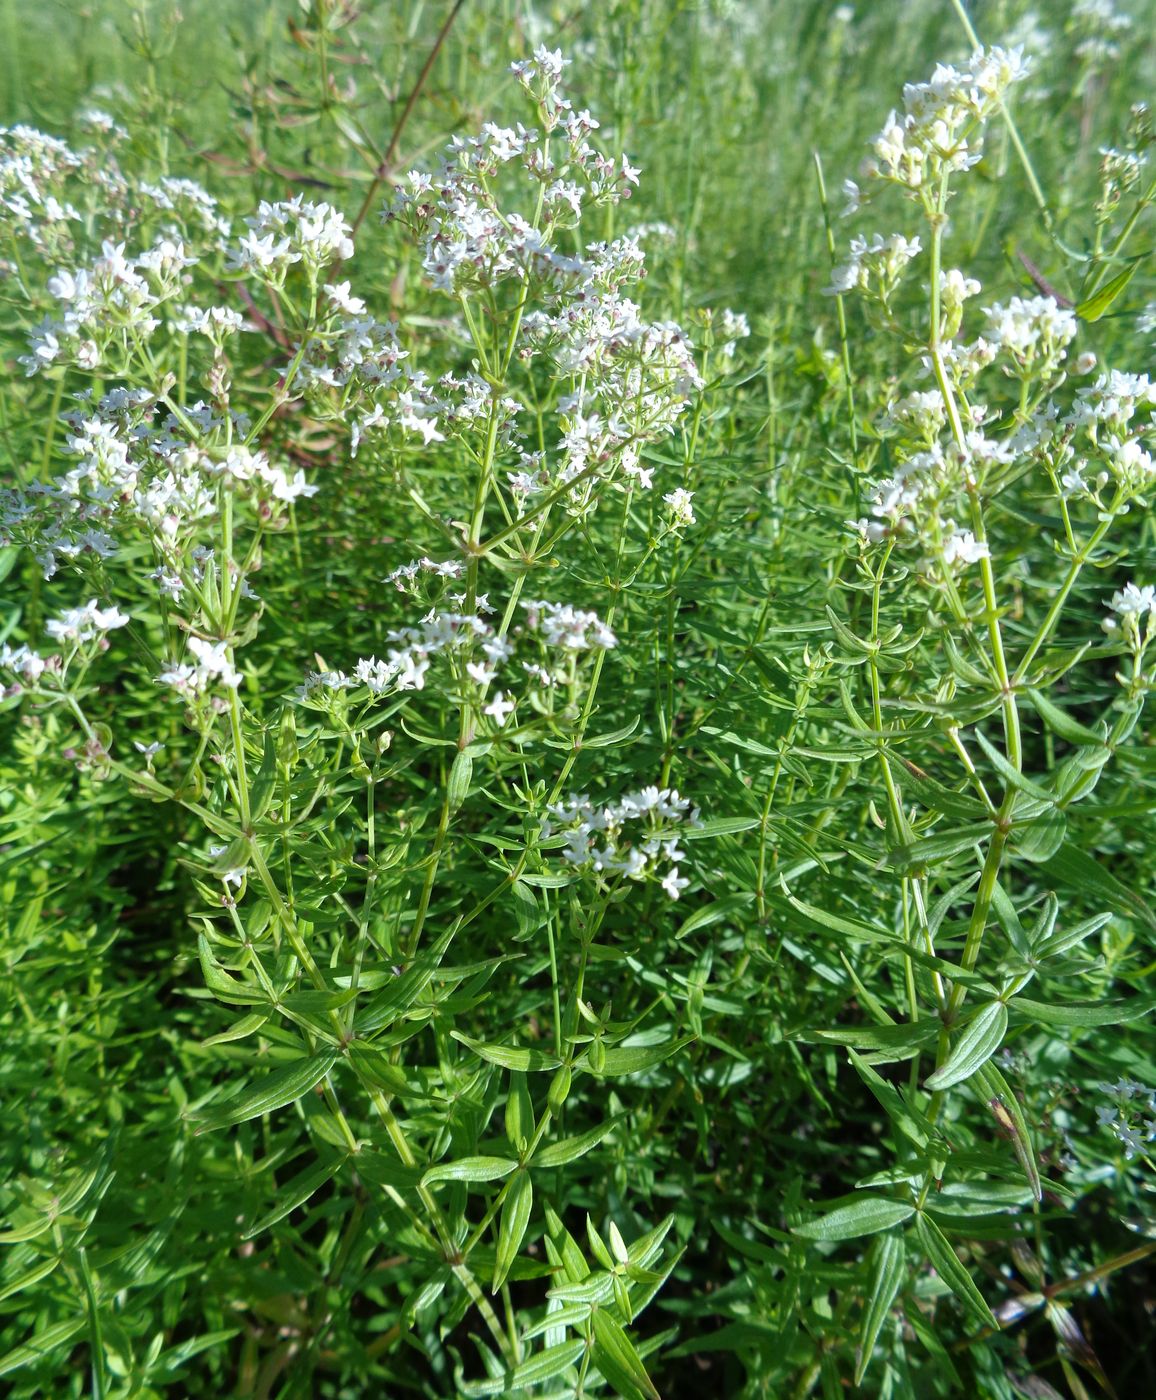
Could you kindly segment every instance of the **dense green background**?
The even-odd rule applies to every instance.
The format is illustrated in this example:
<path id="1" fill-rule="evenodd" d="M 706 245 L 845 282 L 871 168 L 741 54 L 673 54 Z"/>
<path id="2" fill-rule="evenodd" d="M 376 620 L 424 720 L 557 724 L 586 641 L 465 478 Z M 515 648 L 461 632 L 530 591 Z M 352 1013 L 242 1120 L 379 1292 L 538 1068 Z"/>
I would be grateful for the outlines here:
<path id="1" fill-rule="evenodd" d="M 572 1231 L 586 1210 L 645 1228 L 670 1211 L 686 1254 L 637 1332 L 644 1339 L 676 1327 L 648 1364 L 664 1396 L 845 1394 L 869 1273 L 862 1248 L 810 1252 L 776 1231 L 891 1161 L 886 1120 L 840 1052 L 801 1042 L 805 1031 L 862 1017 L 862 996 L 844 973 L 842 941 L 802 921 L 768 877 L 758 920 L 726 901 L 805 847 L 831 860 L 794 889 L 815 905 L 895 926 L 898 881 L 873 869 L 881 848 L 870 767 L 773 756 L 797 742 L 831 755 L 851 741 L 828 676 L 808 692 L 803 647 L 831 641 L 823 610 L 850 577 L 841 522 L 860 511 L 848 483 L 846 429 L 826 243 L 812 154 L 820 151 L 832 201 L 907 81 L 967 51 L 949 3 L 803 4 L 609 0 L 596 6 L 466 0 L 399 140 L 399 168 L 430 161 L 453 132 L 521 114 L 507 64 L 541 38 L 570 55 L 573 95 L 643 170 L 642 187 L 617 224 L 665 221 L 676 233 L 652 255 L 646 311 L 688 320 L 703 305 L 744 310 L 756 329 L 731 379 L 712 390 L 701 419 L 699 522 L 673 585 L 657 570 L 621 616 L 621 665 L 598 721 L 603 733 L 645 716 L 632 745 L 590 762 L 585 781 L 641 785 L 670 751 L 657 723 L 668 695 L 681 720 L 674 778 L 714 815 L 762 817 L 762 828 L 722 841 L 700 892 L 676 909 L 649 898 L 614 912 L 612 930 L 632 961 L 599 969 L 595 987 L 623 1020 L 660 995 L 676 1029 L 689 1025 L 687 977 L 712 978 L 707 1033 L 673 1069 L 574 1106 L 571 1132 L 620 1110 L 629 1124 L 565 1184 Z M 142 1355 L 157 1336 L 166 1358 L 144 1390 L 112 1372 L 113 1394 L 282 1394 L 280 1342 L 331 1306 L 339 1315 L 298 1394 L 452 1394 L 454 1353 L 477 1375 L 464 1324 L 443 1348 L 428 1319 L 414 1347 L 394 1344 L 398 1299 L 418 1285 L 381 1238 L 334 1264 L 336 1221 L 349 1203 L 336 1188 L 249 1245 L 237 1243 L 237 1218 L 258 1219 L 277 1197 L 271 1171 L 297 1149 L 269 1128 L 194 1137 L 178 1113 L 184 1103 L 250 1066 L 243 1053 L 201 1044 L 233 1017 L 205 993 L 188 917 L 199 897 L 178 856 L 197 835 L 185 815 L 75 776 L 52 727 L 20 725 L 12 708 L 1 715 L 0 1084 L 7 1107 L 0 1176 L 60 1184 L 97 1167 L 84 1199 L 91 1230 L 66 1269 L 39 1282 L 33 1257 L 15 1255 L 0 1308 L 0 1346 L 15 1394 L 90 1394 L 92 1297 L 112 1353 Z M 126 166 L 199 178 L 236 213 L 305 188 L 354 215 L 449 7 L 367 0 L 320 52 L 308 6 L 280 3 L 160 3 L 19 4 L 0 7 L 0 122 L 26 122 L 73 140 L 83 104 L 106 106 L 131 130 Z M 303 554 L 270 561 L 254 710 L 292 691 L 314 650 L 333 663 L 372 650 L 384 627 L 410 621 L 377 580 L 429 541 L 377 483 L 360 479 L 338 453 L 323 462 L 341 484 L 302 517 Z M 1149 1034 L 1115 1029 L 1022 1039 L 1025 1107 L 1052 1168 L 1070 1131 L 1081 1159 L 1077 1210 L 1049 1202 L 1048 1278 L 1068 1280 L 1137 1246 L 1151 1229 L 1151 1189 L 1095 1131 L 1093 1085 L 1123 1072 L 1153 1083 Z M 1064 240 L 1085 247 L 1100 146 L 1119 143 L 1130 104 L 1156 93 L 1152 4 L 1135 4 L 1118 60 L 1082 73 L 1064 4 L 1034 14 L 1052 40 L 1017 114 Z M 922 1330 L 895 1328 L 888 1394 L 1027 1394 L 1007 1378 L 1037 1375 L 1066 1393 L 1053 1332 L 1038 1318 L 986 1346 L 942 1312 Z M 1033 291 L 1013 246 L 1069 293 L 1077 271 L 1046 239 L 1008 142 L 998 134 L 951 231 L 955 258 L 997 295 Z M 1156 1392 L 1150 1259 L 1102 1288 L 1065 1294 L 1120 1395 Z M 1107 780 L 1073 836 L 1131 890 L 1150 895 L 1152 748 L 1138 735 L 1136 760 Z M 370 215 L 347 275 L 378 311 L 423 309 L 415 268 Z M 1152 928 L 1124 911 L 1081 976 L 1080 1000 L 1146 988 L 1155 953 Z M 15 382 L 16 310 L 0 284 L 6 366 L 3 469 L 25 480 L 50 390 Z M 492 1041 L 545 1013 L 540 968 L 511 964 L 456 1024 Z M 1136 313 L 1155 293 L 1146 267 L 1114 316 L 1087 328 L 1082 346 L 1137 372 L 1152 362 Z M 1136 518 L 1127 565 L 1089 582 L 1077 598 L 1070 637 L 1095 630 L 1103 595 L 1127 577 L 1156 578 L 1152 521 Z M 853 375 L 868 410 L 883 404 L 904 363 L 852 313 Z M 1028 522 L 1002 521 L 1012 594 L 1054 568 Z M 1016 1263 L 994 1216 L 976 1226 L 973 1268 L 994 1303 Z M 575 539 L 564 577 L 588 605 L 599 606 L 604 540 Z M 988 43 L 1032 30 L 1024 5 L 982 4 L 974 21 Z M 1070 703 L 1091 716 L 1115 694 L 1111 660 L 1089 667 Z M 510 912 L 477 925 L 461 964 L 505 952 Z M 481 844 L 461 843 L 441 913 L 484 872 Z M 399 779 L 396 801 L 421 809 L 442 775 L 433 759 Z M 1012 1155 L 977 1111 L 959 1128 L 961 1153 Z M 5 581 L 26 621 L 46 605 L 23 563 Z M 109 709 L 133 726 L 147 713 L 147 695 L 107 686 Z M 855 974 L 886 999 L 891 973 L 859 946 Z M 912 760 L 946 762 L 941 737 L 915 738 Z M 479 802 L 469 833 L 499 830 L 506 815 Z M 59 1326 L 42 1360 L 14 1349 Z M 778 799 L 770 829 L 762 804 L 773 769 Z M 679 923 L 710 907 L 717 912 L 678 940 Z M 1069 890 L 1073 919 L 1100 905 Z M 908 623 L 924 604 L 914 596 L 894 614 Z M 1038 766 L 1055 761 L 1036 735 Z"/>

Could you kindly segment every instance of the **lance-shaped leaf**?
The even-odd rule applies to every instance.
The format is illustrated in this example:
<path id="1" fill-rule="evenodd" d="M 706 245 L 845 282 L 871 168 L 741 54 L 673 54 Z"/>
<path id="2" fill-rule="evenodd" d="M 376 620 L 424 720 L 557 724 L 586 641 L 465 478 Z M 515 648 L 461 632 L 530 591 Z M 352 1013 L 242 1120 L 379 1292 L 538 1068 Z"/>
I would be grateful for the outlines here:
<path id="1" fill-rule="evenodd" d="M 434 944 L 392 982 L 371 998 L 362 1008 L 357 1017 L 358 1034 L 365 1035 L 390 1023 L 416 1003 L 438 969 L 455 934 L 456 927 L 452 926 Z"/>
<path id="2" fill-rule="evenodd" d="M 244 1230 L 242 1238 L 247 1240 L 259 1235 L 297 1209 L 301 1207 L 337 1173 L 345 1159 L 339 1156 L 330 1161 L 317 1163 L 299 1173 L 292 1180 L 277 1188 L 277 1205 L 262 1218 Z"/>
<path id="3" fill-rule="evenodd" d="M 982 1325 L 998 1330 L 999 1324 L 947 1238 L 927 1213 L 920 1213 L 916 1220 L 916 1233 L 929 1260 L 943 1281 L 972 1317 Z"/>
<path id="4" fill-rule="evenodd" d="M 426 1185 L 442 1181 L 464 1182 L 472 1184 L 485 1183 L 505 1177 L 518 1167 L 517 1160 L 500 1157 L 479 1155 L 462 1158 L 454 1162 L 435 1165 L 425 1172 L 421 1184 Z"/>
<path id="5" fill-rule="evenodd" d="M 627 1400 L 659 1400 L 659 1393 L 653 1384 L 636 1349 L 619 1323 L 603 1308 L 599 1308 L 592 1314 L 595 1342 L 592 1352 L 593 1363 L 609 1383 Z"/>
<path id="6" fill-rule="evenodd" d="M 903 1281 L 905 1270 L 905 1249 L 903 1235 L 896 1233 L 882 1236 L 875 1244 L 875 1265 L 870 1298 L 864 1314 L 856 1362 L 855 1385 L 860 1385 L 869 1362 L 879 1333 Z"/>
<path id="7" fill-rule="evenodd" d="M 529 1172 L 523 1169 L 516 1174 L 511 1182 L 502 1206 L 492 1285 L 492 1292 L 496 1293 L 504 1282 L 516 1258 L 529 1223 L 533 1202 L 533 1188 Z"/>
<path id="8" fill-rule="evenodd" d="M 993 1064 L 987 1063 L 976 1072 L 973 1087 L 983 1097 L 1003 1132 L 1009 1136 L 1015 1152 L 1036 1200 L 1042 1200 L 1042 1186 L 1029 1127 L 1018 1100 L 1000 1072 Z"/>
<path id="9" fill-rule="evenodd" d="M 604 1060 L 596 1072 L 601 1077 L 614 1077 L 641 1072 L 652 1068 L 673 1055 L 692 1041 L 695 1037 L 685 1037 L 665 1044 L 645 1046 L 620 1046 L 606 1050 Z M 579 1062 L 584 1069 L 593 1071 L 588 1052 Z"/>
<path id="10" fill-rule="evenodd" d="M 324 1078 L 339 1058 L 337 1050 L 326 1051 L 300 1059 L 266 1076 L 248 1091 L 197 1115 L 200 1120 L 199 1133 L 241 1123 L 292 1104 L 315 1088 Z"/>
<path id="11" fill-rule="evenodd" d="M 543 1383 L 561 1374 L 574 1363 L 586 1348 L 586 1340 L 580 1337 L 548 1347 L 514 1369 L 510 1377 L 510 1390 L 516 1390 Z"/>
<path id="12" fill-rule="evenodd" d="M 1156 916 L 1146 902 L 1136 893 L 1114 877 L 1092 856 L 1068 840 L 1054 855 L 1040 865 L 1041 873 L 1079 891 L 1084 896 L 1095 895 L 1121 912 L 1140 917 L 1151 930 L 1156 930 Z"/>
<path id="13" fill-rule="evenodd" d="M 946 1061 L 925 1082 L 925 1087 L 934 1091 L 939 1091 L 967 1080 L 994 1055 L 1002 1043 L 1007 1030 L 1008 1014 L 1006 1006 L 999 1001 L 983 1006 L 960 1035 Z"/>
<path id="14" fill-rule="evenodd" d="M 1121 272 L 1111 279 L 1100 289 L 1084 300 L 1078 303 L 1075 309 L 1077 316 L 1084 321 L 1093 322 L 1101 318 L 1124 290 L 1144 260 L 1145 255 L 1141 255 Z"/>
<path id="15" fill-rule="evenodd" d="M 536 1049 L 525 1047 L 511 1047 L 494 1044 L 487 1044 L 473 1039 L 458 1031 L 451 1031 L 451 1036 L 484 1060 L 510 1070 L 526 1072 L 543 1071 L 555 1069 L 562 1063 L 558 1056 Z"/>
<path id="16" fill-rule="evenodd" d="M 1104 746 L 1103 737 L 1074 720 L 1064 711 L 1051 702 L 1047 697 L 1037 690 L 1028 687 L 1026 692 L 1033 706 L 1046 725 L 1067 742 L 1079 746 Z"/>
<path id="17" fill-rule="evenodd" d="M 910 1203 L 882 1197 L 865 1196 L 851 1204 L 837 1209 L 822 1217 L 805 1225 L 793 1227 L 792 1233 L 815 1241 L 842 1241 L 869 1235 L 903 1223 L 915 1213 L 914 1206 Z"/>
<path id="18" fill-rule="evenodd" d="M 533 1159 L 534 1167 L 553 1168 L 565 1165 L 585 1154 L 599 1144 L 619 1121 L 623 1115 L 617 1115 L 606 1120 L 596 1127 L 580 1135 L 561 1140 L 537 1152 Z"/>
<path id="19" fill-rule="evenodd" d="M 1055 1005 L 1017 997 L 1012 1004 L 1013 1010 L 1020 1014 L 1030 1022 L 1042 1025 L 1077 1028 L 1090 1028 L 1120 1024 L 1148 1016 L 1156 1005 L 1156 998 L 1136 996 L 1128 999 L 1103 1003 L 1072 1003 Z"/>

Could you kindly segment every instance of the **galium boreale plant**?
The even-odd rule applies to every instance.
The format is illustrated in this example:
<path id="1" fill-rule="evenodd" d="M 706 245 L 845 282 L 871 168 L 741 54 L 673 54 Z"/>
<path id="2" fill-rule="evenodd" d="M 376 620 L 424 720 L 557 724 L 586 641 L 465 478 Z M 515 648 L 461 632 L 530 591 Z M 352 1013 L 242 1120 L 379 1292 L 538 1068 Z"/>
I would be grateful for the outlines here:
<path id="1" fill-rule="evenodd" d="M 901 233 L 854 237 L 828 288 L 894 343 L 894 376 L 886 400 L 856 406 L 875 415 L 858 455 L 867 511 L 849 526 L 853 555 L 829 615 L 848 741 L 878 778 L 870 810 L 881 840 L 877 872 L 895 922 L 863 920 L 787 895 L 798 914 L 859 948 L 857 1022 L 803 1036 L 842 1047 L 889 1120 L 894 1160 L 794 1232 L 817 1243 L 870 1239 L 854 1376 L 862 1383 L 899 1302 L 920 1337 L 929 1301 L 949 1293 L 982 1339 L 1032 1313 L 1047 1313 L 1068 1356 L 1098 1368 L 1063 1300 L 1068 1281 L 1054 1269 L 1047 1223 L 1053 1212 L 1076 1208 L 1089 1179 L 1016 1074 L 1069 1035 L 1146 1015 L 1148 997 L 1102 998 L 1114 920 L 1153 920 L 1144 903 L 1079 845 L 1078 807 L 1093 796 L 1109 764 L 1127 761 L 1150 688 L 1155 592 L 1143 578 L 1110 586 L 1123 575 L 1156 479 L 1150 447 L 1156 389 L 1146 375 L 1103 364 L 1081 344 L 1081 315 L 1048 293 L 984 298 L 978 280 L 952 262 L 954 224 L 990 125 L 1002 123 L 1012 91 L 1032 70 L 1020 50 L 978 50 L 960 67 L 938 66 L 928 81 L 911 84 L 873 142 L 851 196 L 852 211 L 896 209 L 907 216 Z M 1010 1298 L 973 1276 L 977 1265 L 993 1275 L 992 1240 L 1009 1243 L 1028 1283 Z M 1022 522 L 1030 519 L 1050 541 L 1050 558 L 1022 540 Z M 1133 1152 L 1144 1134 L 1127 1114 L 1118 1117 Z M 1107 307 L 1104 299 L 1079 308 L 1090 322 Z M 878 994 L 884 968 L 892 996 Z"/>
<path id="2" fill-rule="evenodd" d="M 378 320 L 341 272 L 354 257 L 351 225 L 335 206 L 302 198 L 265 203 L 236 227 L 190 182 L 133 183 L 111 157 L 102 166 L 99 213 L 86 223 L 68 202 L 67 182 L 99 159 L 22 129 L 6 133 L 6 254 L 30 310 L 26 373 L 53 386 L 38 478 L 3 495 L 3 542 L 31 550 L 52 593 L 68 580 L 76 603 L 32 608 L 0 653 L 7 696 L 70 732 L 64 757 L 92 780 L 116 781 L 138 799 L 179 806 L 191 822 L 181 858 L 195 892 L 198 953 L 207 993 L 239 1016 L 206 1041 L 227 1074 L 180 1115 L 193 1132 L 230 1132 L 265 1196 L 243 1222 L 246 1238 L 269 1241 L 289 1214 L 323 1202 L 341 1303 L 323 1288 L 269 1364 L 310 1369 L 327 1344 L 332 1309 L 366 1287 L 380 1302 L 379 1251 L 403 1256 L 385 1288 L 394 1322 L 374 1358 L 413 1332 L 440 1381 L 466 1394 L 655 1393 L 629 1329 L 673 1268 L 668 1219 L 649 1229 L 594 1218 L 589 1161 L 620 1121 L 599 1089 L 581 1097 L 603 1111 L 567 1115 L 573 1088 L 651 1071 L 683 1044 L 669 1029 L 588 1001 L 587 971 L 605 921 L 645 883 L 661 901 L 677 899 L 695 876 L 684 845 L 712 830 L 669 781 L 673 757 L 632 785 L 601 791 L 597 768 L 578 785 L 580 761 L 629 737 L 590 730 L 616 649 L 616 617 L 634 579 L 695 524 L 691 490 L 646 455 L 677 427 L 702 385 L 689 338 L 674 322 L 649 323 L 627 292 L 645 273 L 639 242 L 613 233 L 613 213 L 640 173 L 592 144 L 598 123 L 564 96 L 562 55 L 543 48 L 514 68 L 535 122 L 454 139 L 437 169 L 406 176 L 385 208 L 398 250 L 446 305 L 440 341 L 417 322 Z M 419 525 L 400 564 L 370 558 L 391 616 L 374 655 L 300 657 L 302 685 L 287 697 L 264 690 L 263 634 L 292 637 L 282 584 L 261 596 L 300 556 L 303 512 L 321 511 L 336 482 L 291 461 L 281 422 L 299 415 L 349 434 L 349 469 L 401 503 Z M 560 544 L 604 518 L 604 598 L 549 598 Z M 484 1040 L 475 1033 L 487 987 L 509 962 L 532 984 L 526 1020 Z M 152 693 L 131 729 L 108 702 L 110 684 Z M 248 336 L 275 327 L 277 381 L 245 351 Z M 485 1371 L 477 1381 L 452 1332 L 465 1318 Z M 469 926 L 473 937 L 473 960 L 451 961 Z M 592 1206 L 575 1239 L 574 1196 Z M 724 316 L 728 344 L 747 327 Z"/>

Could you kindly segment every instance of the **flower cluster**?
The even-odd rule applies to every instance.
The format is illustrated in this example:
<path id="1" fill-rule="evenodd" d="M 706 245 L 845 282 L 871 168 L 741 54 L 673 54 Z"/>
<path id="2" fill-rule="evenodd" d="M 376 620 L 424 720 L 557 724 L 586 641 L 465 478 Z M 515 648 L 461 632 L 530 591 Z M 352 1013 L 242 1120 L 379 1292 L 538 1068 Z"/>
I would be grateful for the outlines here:
<path id="1" fill-rule="evenodd" d="M 1134 1080 L 1121 1078 L 1114 1084 L 1101 1084 L 1099 1090 L 1109 1098 L 1108 1103 L 1097 1108 L 1097 1122 L 1100 1127 L 1109 1127 L 1119 1142 L 1124 1146 L 1126 1159 L 1130 1160 L 1138 1154 L 1147 1156 L 1145 1144 L 1156 1139 L 1156 1091 Z"/>
<path id="2" fill-rule="evenodd" d="M 1092 385 L 1078 389 L 1073 403 L 1065 413 L 1051 400 L 1042 405 L 1015 435 L 1015 446 L 1022 455 L 1032 454 L 1059 483 L 1064 497 L 1091 501 L 1100 509 L 1121 509 L 1133 498 L 1144 499 L 1156 480 L 1150 442 L 1156 426 L 1156 388 L 1147 375 L 1108 370 L 1099 375 Z"/>
<path id="3" fill-rule="evenodd" d="M 475 598 L 475 613 L 432 610 L 419 625 L 390 631 L 384 656 L 358 659 L 350 675 L 337 670 L 309 673 L 300 692 L 300 699 L 324 702 L 333 692 L 366 689 L 373 698 L 423 689 L 433 658 L 441 654 L 460 658 L 456 668 L 458 682 L 484 693 L 507 664 L 530 644 L 535 648 L 533 661 L 519 656 L 521 673 L 537 691 L 547 691 L 572 681 L 578 653 L 612 649 L 618 640 L 607 624 L 592 611 L 540 600 L 522 603 L 526 622 L 509 633 L 495 628 L 485 618 L 494 611 L 485 595 Z M 516 705 L 502 689 L 481 710 L 503 728 Z M 448 567 L 425 559 L 392 575 L 400 587 L 426 567 L 443 577 L 456 577 Z M 466 601 L 463 593 L 449 598 L 460 606 Z"/>
<path id="4" fill-rule="evenodd" d="M 1103 628 L 1110 636 L 1117 635 L 1142 654 L 1151 640 L 1156 626 L 1156 587 L 1149 585 L 1140 586 L 1131 581 L 1114 593 L 1109 604 L 1110 611 L 1103 621 Z"/>
<path id="5" fill-rule="evenodd" d="M 299 195 L 292 200 L 278 203 L 261 201 L 256 215 L 244 219 L 249 230 L 229 252 L 227 264 L 230 270 L 255 275 L 273 285 L 281 285 L 291 264 L 302 262 L 310 279 L 315 279 L 318 271 L 333 261 L 349 259 L 354 251 L 350 227 L 341 213 L 328 203 L 314 204 Z"/>
<path id="6" fill-rule="evenodd" d="M 205 557 L 196 555 L 196 537 L 219 509 L 219 489 L 251 500 L 264 521 L 274 521 L 292 502 L 316 493 L 300 468 L 292 474 L 233 436 L 246 428 L 243 416 L 223 417 L 201 402 L 156 418 L 157 401 L 148 391 L 115 389 L 93 404 L 87 392 L 77 396 L 79 408 L 62 416 L 69 430 L 62 449 L 76 464 L 46 484 L 0 492 L 0 545 L 15 543 L 30 547 L 50 578 L 61 559 L 110 558 L 117 554 L 119 539 L 130 543 L 142 530 L 151 543 L 170 598 L 202 582 Z"/>
<path id="7" fill-rule="evenodd" d="M 95 598 L 78 608 L 68 610 L 46 624 L 45 631 L 56 642 L 69 642 L 77 645 L 98 638 L 110 630 L 125 626 L 130 618 L 114 606 L 106 608 L 101 608 Z"/>
<path id="8" fill-rule="evenodd" d="M 351 423 L 355 450 L 373 433 L 404 447 L 463 441 L 475 452 L 479 438 L 490 441 L 503 464 L 505 485 L 516 512 L 532 497 L 557 491 L 575 513 L 592 507 L 603 483 L 617 472 L 647 489 L 654 470 L 642 464 L 642 448 L 672 431 L 701 380 L 689 337 L 674 322 L 649 322 L 626 290 L 645 275 L 645 257 L 636 237 L 581 245 L 575 232 L 588 211 L 621 201 L 639 177 L 628 161 L 602 155 L 587 139 L 599 125 L 587 111 L 575 111 L 561 90 L 562 57 L 542 49 L 515 70 L 538 107 L 539 127 L 484 125 L 477 136 L 454 138 L 435 173 L 411 171 L 383 215 L 417 245 L 427 283 L 458 301 L 480 362 L 476 368 L 433 375 L 411 363 L 394 330 L 375 321 L 345 286 L 327 288 L 327 318 L 304 349 L 301 373 L 321 415 Z M 537 362 L 550 381 L 547 447 L 521 426 L 523 403 L 515 382 L 517 368 Z M 506 327 L 483 335 L 471 310 L 471 297 L 493 298 Z M 719 325 L 728 347 L 749 329 L 741 315 L 722 313 Z"/>
<path id="9" fill-rule="evenodd" d="M 676 790 L 651 786 L 604 805 L 595 805 L 587 795 L 573 797 L 550 806 L 539 831 L 542 840 L 563 836 L 562 858 L 571 865 L 600 875 L 625 877 L 636 880 L 656 879 L 668 896 L 675 900 L 690 882 L 679 874 L 679 862 L 687 857 L 678 844 L 680 827 L 699 825 L 699 811 Z"/>
<path id="10" fill-rule="evenodd" d="M 891 112 L 881 132 L 870 142 L 872 154 L 862 164 L 861 179 L 894 184 L 918 198 L 925 188 L 935 188 L 945 174 L 972 168 L 982 157 L 982 126 L 1000 107 L 1009 88 L 1028 74 L 1028 66 L 1021 49 L 996 48 L 977 51 L 963 68 L 938 64 L 928 82 L 904 85 L 904 112 Z"/>
<path id="11" fill-rule="evenodd" d="M 556 647 L 569 651 L 613 648 L 616 644 L 615 634 L 593 611 L 577 609 L 570 605 L 541 601 L 529 601 L 522 604 L 526 614 L 526 626 L 539 634 L 547 646 Z"/>
<path id="12" fill-rule="evenodd" d="M 855 290 L 870 292 L 886 306 L 907 265 L 923 250 L 919 237 L 909 240 L 898 233 L 885 238 L 877 233 L 869 242 L 864 236 L 851 239 L 849 260 L 833 270 L 831 284 L 824 290 L 828 294 L 840 294 Z"/>
<path id="13" fill-rule="evenodd" d="M 211 641 L 190 635 L 187 650 L 193 655 L 194 661 L 173 663 L 157 677 L 160 684 L 168 686 L 188 700 L 195 700 L 217 685 L 236 690 L 244 676 L 232 665 L 230 645 L 225 641 Z"/>
<path id="14" fill-rule="evenodd" d="M 1075 55 L 1090 65 L 1101 65 L 1112 62 L 1120 56 L 1120 40 L 1133 29 L 1133 19 L 1124 12 L 1116 10 L 1111 0 L 1075 0 L 1068 23 L 1077 40 Z"/>
<path id="15" fill-rule="evenodd" d="M 1049 377 L 1066 355 L 1066 348 L 1076 336 L 1078 325 L 1074 310 L 1060 307 L 1052 296 L 1038 296 L 1028 299 L 1013 297 L 1005 304 L 997 304 L 985 309 L 988 320 L 982 335 L 987 343 L 1010 357 L 1019 373 Z"/>
<path id="16" fill-rule="evenodd" d="M 116 345 L 124 352 L 134 339 L 147 339 L 160 324 L 157 309 L 181 291 L 183 270 L 194 262 L 181 241 L 163 237 L 136 258 L 125 257 L 125 243 L 103 242 L 100 256 L 87 267 L 72 271 L 60 271 L 48 283 L 48 290 L 62 308 L 60 317 L 45 317 L 30 339 L 30 354 L 20 358 L 30 376 L 59 363 L 94 372 L 102 366 L 110 346 Z"/>
<path id="17" fill-rule="evenodd" d="M 97 643 L 86 655 L 107 648 L 106 636 L 109 631 L 126 626 L 130 620 L 128 615 L 115 606 L 102 607 L 95 598 L 81 606 L 66 610 L 46 623 L 45 631 L 50 640 L 65 648 L 59 654 L 44 656 L 24 643 L 14 647 L 7 643 L 0 644 L 0 669 L 9 672 L 25 685 L 37 686 L 46 674 L 62 676 L 79 649 L 90 643 Z M 7 693 L 20 688 L 19 684 Z"/>

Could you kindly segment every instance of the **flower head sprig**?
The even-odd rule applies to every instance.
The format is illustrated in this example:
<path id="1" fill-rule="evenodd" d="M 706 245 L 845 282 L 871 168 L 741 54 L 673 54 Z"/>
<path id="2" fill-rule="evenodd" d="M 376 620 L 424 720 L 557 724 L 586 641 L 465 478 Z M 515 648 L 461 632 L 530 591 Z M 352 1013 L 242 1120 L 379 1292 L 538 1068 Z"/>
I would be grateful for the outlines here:
<path id="1" fill-rule="evenodd" d="M 678 843 L 679 827 L 699 825 L 699 811 L 676 790 L 651 786 L 603 805 L 595 805 L 586 794 L 551 805 L 539 831 L 543 841 L 559 835 L 564 837 L 562 856 L 567 863 L 601 877 L 622 877 L 638 881 L 651 880 L 658 882 L 669 897 L 676 900 L 689 881 L 679 875 L 679 862 L 687 858 Z"/>
<path id="2" fill-rule="evenodd" d="M 904 86 L 904 112 L 890 114 L 881 132 L 870 143 L 871 155 L 863 161 L 860 178 L 866 182 L 883 182 L 897 185 L 910 196 L 920 198 L 924 189 L 937 187 L 945 175 L 973 168 L 982 157 L 982 126 L 1000 107 L 1009 88 L 1026 77 L 1030 68 L 1020 48 L 1006 49 L 978 50 L 962 68 L 938 64 L 928 81 Z"/>
<path id="3" fill-rule="evenodd" d="M 1108 1127 L 1123 1147 L 1126 1161 L 1138 1156 L 1149 1157 L 1145 1144 L 1156 1140 L 1156 1091 L 1135 1080 L 1120 1078 L 1114 1084 L 1104 1083 L 1098 1086 L 1108 1101 L 1096 1108 L 1097 1122 L 1100 1127 Z"/>
<path id="4" fill-rule="evenodd" d="M 231 270 L 254 276 L 274 286 L 281 286 L 292 264 L 302 263 L 310 280 L 315 282 L 321 269 L 335 261 L 343 261 L 353 256 L 352 230 L 342 214 L 329 203 L 312 203 L 300 195 L 289 201 L 277 202 L 262 201 L 256 214 L 244 220 L 249 230 L 229 252 L 226 266 Z"/>

